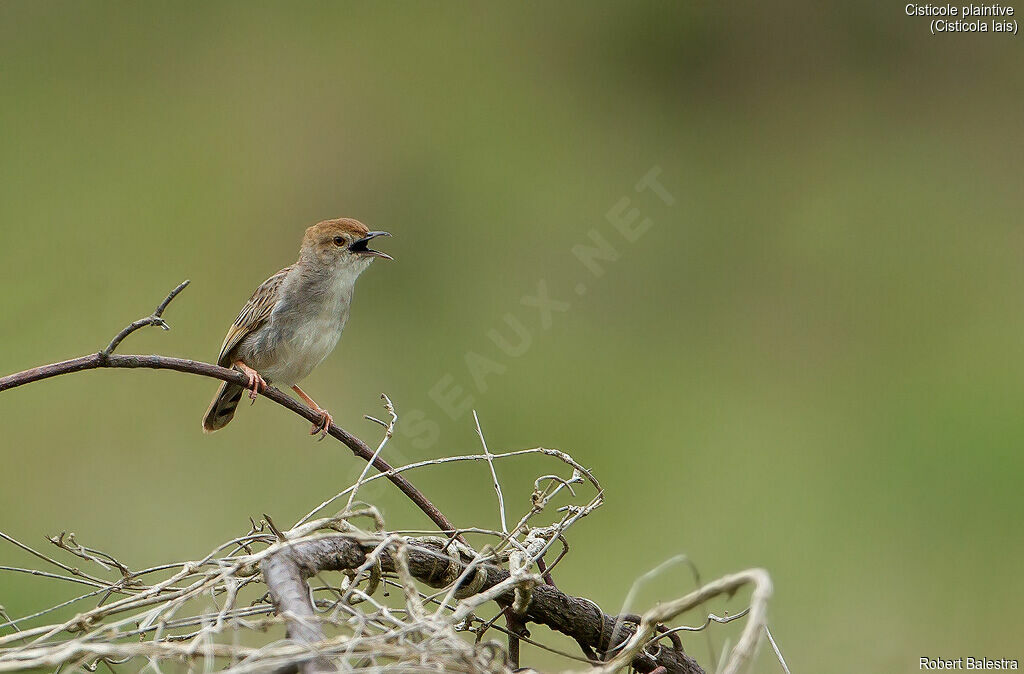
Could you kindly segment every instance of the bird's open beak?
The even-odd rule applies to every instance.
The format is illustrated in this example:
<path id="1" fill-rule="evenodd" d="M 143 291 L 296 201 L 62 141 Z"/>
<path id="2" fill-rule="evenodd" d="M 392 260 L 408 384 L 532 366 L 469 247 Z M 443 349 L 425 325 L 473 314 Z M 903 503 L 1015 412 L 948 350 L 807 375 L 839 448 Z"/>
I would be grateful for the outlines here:
<path id="1" fill-rule="evenodd" d="M 365 256 L 378 257 L 390 260 L 394 259 L 385 253 L 368 248 L 368 243 L 373 239 L 380 236 L 391 236 L 391 234 L 384 231 L 371 231 L 365 237 L 361 238 L 354 242 L 349 246 L 349 250 L 354 253 Z"/>

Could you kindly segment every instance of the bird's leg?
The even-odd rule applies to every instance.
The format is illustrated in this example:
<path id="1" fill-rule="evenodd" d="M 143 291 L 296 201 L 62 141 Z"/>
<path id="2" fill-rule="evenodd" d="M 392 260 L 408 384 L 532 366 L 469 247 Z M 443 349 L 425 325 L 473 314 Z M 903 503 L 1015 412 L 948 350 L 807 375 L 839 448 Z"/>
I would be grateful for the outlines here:
<path id="1" fill-rule="evenodd" d="M 325 437 L 333 421 L 332 417 L 326 410 L 322 408 L 311 398 L 297 386 L 291 386 L 296 393 L 301 398 L 322 417 L 320 422 L 314 425 L 310 433 L 312 435 L 321 433 L 320 441 Z"/>
<path id="2" fill-rule="evenodd" d="M 255 369 L 251 368 L 240 360 L 236 360 L 232 365 L 248 377 L 248 383 L 246 387 L 250 392 L 249 397 L 254 404 L 258 394 L 266 390 L 267 386 L 266 382 Z"/>

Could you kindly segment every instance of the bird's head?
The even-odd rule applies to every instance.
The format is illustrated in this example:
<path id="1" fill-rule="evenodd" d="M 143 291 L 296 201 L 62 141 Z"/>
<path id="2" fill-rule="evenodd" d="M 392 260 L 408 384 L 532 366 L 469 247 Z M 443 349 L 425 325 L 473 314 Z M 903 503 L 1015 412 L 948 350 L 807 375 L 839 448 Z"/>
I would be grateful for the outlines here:
<path id="1" fill-rule="evenodd" d="M 361 272 L 377 257 L 393 260 L 389 255 L 369 248 L 370 240 L 380 236 L 391 236 L 387 231 L 371 231 L 362 223 L 352 218 L 339 218 L 320 222 L 306 229 L 300 255 L 325 267 L 342 268 L 350 268 Z"/>

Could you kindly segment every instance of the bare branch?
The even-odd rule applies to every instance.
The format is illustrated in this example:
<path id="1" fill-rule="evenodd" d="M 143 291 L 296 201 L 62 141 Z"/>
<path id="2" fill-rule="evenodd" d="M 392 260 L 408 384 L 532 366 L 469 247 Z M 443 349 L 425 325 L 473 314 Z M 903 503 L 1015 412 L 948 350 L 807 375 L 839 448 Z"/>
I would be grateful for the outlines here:
<path id="1" fill-rule="evenodd" d="M 173 370 L 222 380 L 245 386 L 248 381 L 245 375 L 237 371 L 198 361 L 154 355 L 121 355 L 112 352 L 126 336 L 146 325 L 163 324 L 162 313 L 172 299 L 188 285 L 187 280 L 173 290 L 158 306 L 152 315 L 134 322 L 119 333 L 102 352 L 30 369 L 0 378 L 0 392 L 52 377 L 85 370 L 105 368 L 131 369 L 140 368 Z M 439 509 L 404 477 L 392 472 L 393 468 L 358 438 L 333 423 L 328 430 L 329 435 L 345 444 L 357 457 L 369 462 L 382 473 L 426 514 L 441 530 L 451 530 L 455 528 Z M 283 393 L 275 387 L 268 387 L 262 395 L 313 423 L 320 421 L 321 416 L 302 403 Z"/>
<path id="2" fill-rule="evenodd" d="M 272 553 L 262 565 L 264 576 L 279 612 L 288 619 L 291 631 L 316 640 L 316 629 L 290 616 L 307 617 L 308 589 L 304 581 L 320 571 L 354 569 L 366 564 L 366 554 L 374 548 L 373 541 L 339 534 L 288 544 Z M 543 624 L 599 652 L 608 650 L 617 617 L 604 614 L 589 600 L 569 596 L 557 589 L 540 583 L 540 577 L 530 575 L 533 598 L 523 616 L 526 621 Z M 445 552 L 440 543 L 405 541 L 409 571 L 416 580 L 432 587 L 443 587 L 449 583 L 453 572 L 460 578 L 469 564 Z M 496 599 L 500 603 L 511 604 L 515 599 L 515 587 L 519 583 L 508 570 L 485 563 L 477 566 L 485 574 L 476 596 L 465 598 L 454 616 L 463 619 L 475 604 L 483 599 Z M 662 647 L 655 658 L 642 653 L 631 662 L 627 659 L 618 666 L 630 664 L 640 672 L 650 672 L 658 666 L 664 666 L 667 672 L 693 674 L 703 671 L 693 659 L 681 651 Z M 379 551 L 381 566 L 385 572 L 396 572 L 396 542 Z M 621 635 L 615 643 L 620 646 L 635 637 L 636 623 L 626 622 L 619 631 Z"/>

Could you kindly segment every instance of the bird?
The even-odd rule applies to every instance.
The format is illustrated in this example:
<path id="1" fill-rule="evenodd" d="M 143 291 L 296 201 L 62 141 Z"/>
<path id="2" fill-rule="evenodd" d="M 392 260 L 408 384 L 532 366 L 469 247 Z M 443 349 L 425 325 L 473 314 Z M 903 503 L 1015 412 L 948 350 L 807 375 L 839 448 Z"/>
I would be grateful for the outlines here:
<path id="1" fill-rule="evenodd" d="M 228 330 L 222 344 L 217 364 L 241 371 L 249 379 L 245 386 L 231 382 L 222 382 L 203 419 L 203 433 L 211 433 L 224 427 L 230 422 L 246 389 L 252 402 L 272 383 L 290 387 L 320 417 L 309 434 L 325 437 L 333 421 L 332 416 L 297 385 L 335 349 L 347 321 L 356 280 L 376 258 L 394 259 L 385 253 L 371 249 L 368 245 L 374 238 L 392 235 L 383 231 L 370 231 L 366 225 L 352 218 L 336 218 L 322 221 L 306 229 L 297 261 L 272 275 L 256 289 Z"/>

